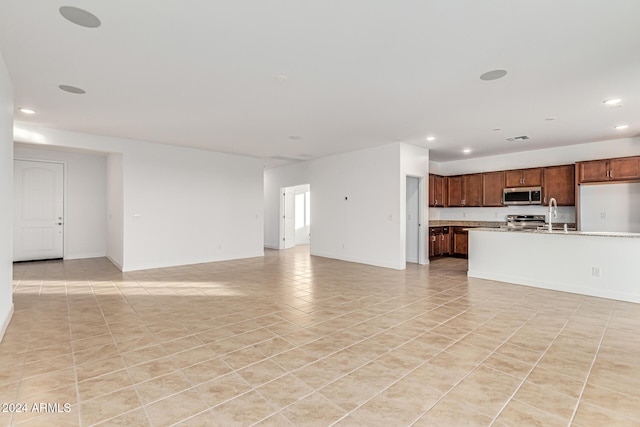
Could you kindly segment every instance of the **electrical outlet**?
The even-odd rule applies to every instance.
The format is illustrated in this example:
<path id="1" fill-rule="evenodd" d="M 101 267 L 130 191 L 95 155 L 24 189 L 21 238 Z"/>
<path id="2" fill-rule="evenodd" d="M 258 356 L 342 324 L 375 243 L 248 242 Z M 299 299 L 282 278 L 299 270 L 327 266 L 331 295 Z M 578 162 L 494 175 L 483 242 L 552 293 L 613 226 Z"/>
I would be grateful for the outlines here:
<path id="1" fill-rule="evenodd" d="M 463 218 L 466 218 L 467 217 L 467 213 L 465 212 L 463 212 L 462 215 Z"/>
<path id="2" fill-rule="evenodd" d="M 595 277 L 600 277 L 601 272 L 599 267 L 594 266 L 593 268 L 592 266 L 592 276 Z"/>

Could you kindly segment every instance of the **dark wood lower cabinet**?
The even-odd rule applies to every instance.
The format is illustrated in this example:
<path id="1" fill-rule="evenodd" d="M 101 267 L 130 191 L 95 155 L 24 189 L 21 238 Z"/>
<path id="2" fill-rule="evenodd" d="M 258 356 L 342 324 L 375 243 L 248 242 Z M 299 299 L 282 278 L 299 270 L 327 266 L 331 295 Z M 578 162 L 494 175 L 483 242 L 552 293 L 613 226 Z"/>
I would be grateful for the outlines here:
<path id="1" fill-rule="evenodd" d="M 429 258 L 433 258 L 441 256 L 450 254 L 451 241 L 450 228 L 448 227 L 429 227 Z"/>
<path id="2" fill-rule="evenodd" d="M 453 245 L 452 255 L 456 256 L 467 257 L 468 255 L 468 231 L 465 229 L 468 227 L 453 227 L 453 231 L 452 235 Z"/>
<path id="3" fill-rule="evenodd" d="M 466 231 L 466 227 L 451 227 L 446 226 L 442 227 L 429 227 L 429 258 L 436 258 L 442 256 L 448 256 L 467 257 L 468 253 L 468 231 Z"/>

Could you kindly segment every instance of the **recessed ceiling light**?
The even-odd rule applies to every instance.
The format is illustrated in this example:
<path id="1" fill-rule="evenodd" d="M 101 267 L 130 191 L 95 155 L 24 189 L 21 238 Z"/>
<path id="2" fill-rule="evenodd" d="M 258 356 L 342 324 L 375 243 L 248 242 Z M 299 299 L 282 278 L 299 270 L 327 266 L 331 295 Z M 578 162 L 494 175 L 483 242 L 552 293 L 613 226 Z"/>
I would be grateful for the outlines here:
<path id="1" fill-rule="evenodd" d="M 463 149 L 462 151 L 464 154 L 468 154 L 472 152 L 473 151 L 469 148 L 465 148 L 467 149 Z"/>
<path id="2" fill-rule="evenodd" d="M 34 110 L 27 108 L 21 108 L 18 110 L 22 112 L 22 113 L 32 115 L 30 114 L 35 114 L 35 110 Z"/>
<path id="3" fill-rule="evenodd" d="M 59 88 L 64 91 L 75 94 L 84 94 L 87 92 L 86 91 L 78 87 L 67 85 L 59 85 Z"/>
<path id="4" fill-rule="evenodd" d="M 276 79 L 281 82 L 284 82 L 289 80 L 289 77 L 286 75 L 280 75 L 276 76 Z"/>
<path id="5" fill-rule="evenodd" d="M 619 130 L 623 130 L 628 128 L 630 126 L 626 124 L 623 124 L 615 126 L 615 129 Z"/>
<path id="6" fill-rule="evenodd" d="M 288 137 L 291 140 L 300 140 L 303 138 L 300 136 L 296 135 L 292 135 Z"/>
<path id="7" fill-rule="evenodd" d="M 610 99 L 603 101 L 603 103 L 609 106 L 616 106 L 618 105 L 623 101 L 619 98 L 613 98 L 611 99 Z"/>
<path id="8" fill-rule="evenodd" d="M 60 14 L 66 19 L 73 23 L 83 27 L 92 28 L 96 28 L 100 26 L 101 22 L 96 16 L 89 12 L 85 10 L 76 7 L 70 6 L 63 6 L 59 8 Z"/>
<path id="9" fill-rule="evenodd" d="M 480 77 L 481 80 L 488 81 L 495 80 L 499 79 L 503 77 L 507 74 L 507 70 L 496 69 L 498 70 L 494 70 L 483 73 Z"/>
<path id="10" fill-rule="evenodd" d="M 497 128 L 494 128 L 491 130 L 496 131 L 500 131 L 503 129 L 499 127 L 495 127 Z"/>
<path id="11" fill-rule="evenodd" d="M 546 117 L 545 120 L 548 121 L 553 121 L 557 119 L 557 117 Z"/>
<path id="12" fill-rule="evenodd" d="M 434 136 L 430 136 L 425 139 L 430 142 L 435 140 L 436 138 Z"/>

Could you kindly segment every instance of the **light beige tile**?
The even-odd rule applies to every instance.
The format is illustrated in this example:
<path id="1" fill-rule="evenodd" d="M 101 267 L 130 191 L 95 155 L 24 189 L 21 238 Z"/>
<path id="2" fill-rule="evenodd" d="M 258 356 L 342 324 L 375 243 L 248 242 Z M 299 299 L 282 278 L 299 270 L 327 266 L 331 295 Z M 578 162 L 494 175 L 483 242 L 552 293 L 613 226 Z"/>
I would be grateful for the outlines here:
<path id="1" fill-rule="evenodd" d="M 207 410 L 208 406 L 202 399 L 198 393 L 194 390 L 187 390 L 180 393 L 144 406 L 152 425 L 155 427 L 163 426 L 162 427 L 168 426 L 189 418 L 194 415 Z"/>
<path id="2" fill-rule="evenodd" d="M 542 411 L 516 400 L 511 400 L 500 414 L 496 420 L 495 425 L 500 426 L 522 426 L 557 427 L 567 427 L 567 420 L 556 417 L 546 412 Z"/>
<path id="3" fill-rule="evenodd" d="M 345 415 L 345 411 L 337 406 L 323 395 L 319 393 L 315 393 L 283 409 L 282 414 L 295 425 L 300 426 L 325 426 L 330 425 Z"/>
<path id="4" fill-rule="evenodd" d="M 185 390 L 191 387 L 191 384 L 182 372 L 178 371 L 175 371 L 166 375 L 160 376 L 150 380 L 136 384 L 135 388 L 143 404 L 148 404 Z"/>
<path id="5" fill-rule="evenodd" d="M 86 401 L 81 402 L 81 417 L 83 425 L 93 425 L 127 413 L 141 407 L 141 403 L 133 387 L 129 387 L 121 390 Z"/>
<path id="6" fill-rule="evenodd" d="M 250 386 L 240 375 L 234 373 L 229 374 L 215 379 L 210 380 L 199 385 L 195 388 L 209 406 L 215 406 L 223 402 L 234 398 L 245 393 L 252 388 Z"/>
<path id="7" fill-rule="evenodd" d="M 22 414 L 13 418 L 0 413 L 0 425 L 189 425 L 334 425 L 344 426 L 397 425 L 489 425 L 496 415 L 495 426 L 534 425 L 567 425 L 576 407 L 574 426 L 638 425 L 640 393 L 640 333 L 640 305 L 468 278 L 466 259 L 442 258 L 424 266 L 410 264 L 401 272 L 312 256 L 304 246 L 285 251 L 265 250 L 265 257 L 123 273 L 103 258 L 14 265 L 14 314 L 0 347 L 0 366 L 13 368 L 0 370 L 0 401 L 68 399 L 75 409 L 72 414 Z M 581 402 L 577 401 L 587 380 Z"/>

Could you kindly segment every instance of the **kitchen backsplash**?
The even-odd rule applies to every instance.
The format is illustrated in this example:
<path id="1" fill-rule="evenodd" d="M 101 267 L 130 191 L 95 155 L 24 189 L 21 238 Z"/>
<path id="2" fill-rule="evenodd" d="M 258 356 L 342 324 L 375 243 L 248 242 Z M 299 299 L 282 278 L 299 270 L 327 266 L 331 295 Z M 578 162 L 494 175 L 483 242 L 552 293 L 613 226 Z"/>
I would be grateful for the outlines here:
<path id="1" fill-rule="evenodd" d="M 440 208 L 429 208 L 429 220 L 457 220 L 480 221 L 506 221 L 506 216 L 514 214 L 535 215 L 548 215 L 548 206 L 510 206 L 493 208 L 483 207 L 462 207 Z M 575 207 L 571 206 L 561 206 L 557 208 L 557 218 L 552 219 L 552 223 L 575 223 Z"/>

